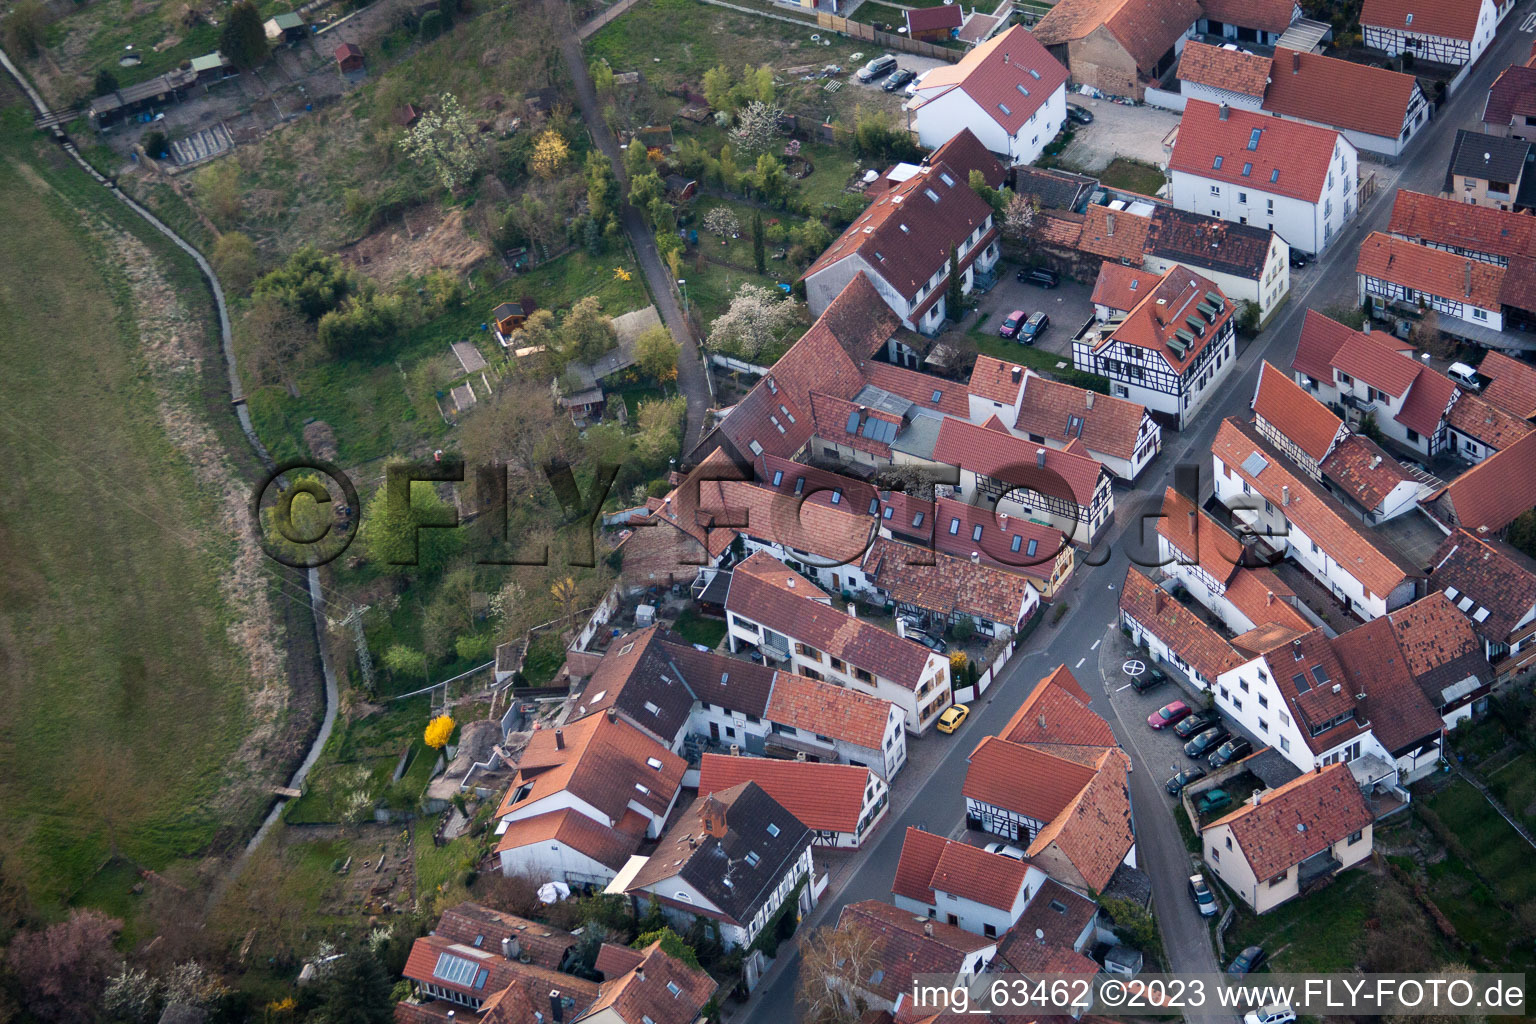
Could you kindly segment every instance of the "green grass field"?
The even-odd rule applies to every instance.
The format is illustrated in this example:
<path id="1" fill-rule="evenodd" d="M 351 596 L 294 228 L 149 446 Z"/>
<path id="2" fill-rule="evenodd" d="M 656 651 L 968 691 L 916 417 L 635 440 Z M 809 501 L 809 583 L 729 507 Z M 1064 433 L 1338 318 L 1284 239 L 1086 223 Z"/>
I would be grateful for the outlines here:
<path id="1" fill-rule="evenodd" d="M 4 837 L 38 902 L 53 907 L 84 885 L 112 852 L 159 870 L 208 846 L 221 826 L 240 827 L 229 808 L 231 757 L 246 731 L 248 668 L 226 632 L 232 620 L 221 596 L 220 581 L 229 574 L 236 542 L 215 522 L 219 507 L 168 439 L 143 348 L 165 340 L 141 338 L 132 313 L 129 283 L 95 231 L 85 226 L 126 216 L 113 201 L 29 128 L 30 113 L 11 104 L 0 118 L 0 192 L 6 196 L 6 258 L 0 261 L 0 346 L 8 368 L 0 382 L 0 464 L 9 483 L 0 496 L 0 547 L 8 566 L 0 581 L 0 685 L 8 710 L 0 724 L 0 805 L 7 809 Z M 183 267 L 171 262 L 163 270 L 207 330 L 207 306 Z M 12 104 L 15 94 L 0 88 L 0 103 Z"/>
<path id="2" fill-rule="evenodd" d="M 1156 196 L 1161 188 L 1168 182 L 1162 171 L 1156 167 L 1131 158 L 1118 157 L 1096 176 L 1107 186 L 1124 189 L 1148 196 Z"/>
<path id="3" fill-rule="evenodd" d="M 1367 918 L 1371 916 L 1377 879 L 1362 869 L 1348 871 L 1321 891 L 1285 904 L 1263 915 L 1255 915 L 1239 904 L 1237 915 L 1224 940 L 1229 957 L 1248 945 L 1260 945 L 1271 955 L 1271 971 L 1346 971 L 1354 969 L 1357 946 Z M 1230 898 L 1230 892 L 1223 890 L 1223 898 Z"/>
<path id="4" fill-rule="evenodd" d="M 1429 806 L 1459 838 L 1475 861 L 1473 866 L 1490 881 L 1504 898 L 1519 906 L 1536 900 L 1536 852 L 1493 809 L 1482 796 L 1466 782 L 1457 780 L 1429 799 Z"/>

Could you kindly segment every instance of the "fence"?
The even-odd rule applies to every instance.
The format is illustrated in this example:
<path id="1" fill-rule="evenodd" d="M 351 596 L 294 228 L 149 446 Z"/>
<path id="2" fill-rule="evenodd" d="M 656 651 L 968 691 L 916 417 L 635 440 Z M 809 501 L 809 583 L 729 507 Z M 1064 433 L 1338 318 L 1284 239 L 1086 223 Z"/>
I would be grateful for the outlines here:
<path id="1" fill-rule="evenodd" d="M 830 14 L 818 12 L 817 17 L 818 27 L 860 40 L 872 42 L 884 48 L 900 50 L 917 55 L 954 62 L 960 60 L 965 51 L 910 39 L 905 36 L 877 30 L 872 26 Z"/>
<path id="2" fill-rule="evenodd" d="M 756 364 L 750 363 L 722 353 L 711 353 L 711 359 L 714 365 L 732 372 L 762 376 L 770 372 L 770 368 Z"/>
<path id="3" fill-rule="evenodd" d="M 953 692 L 954 700 L 959 703 L 968 703 L 983 695 L 1002 670 L 1014 652 L 1020 640 L 1016 635 L 1005 646 L 991 665 L 979 675 L 976 684 L 967 687 L 955 688 Z"/>

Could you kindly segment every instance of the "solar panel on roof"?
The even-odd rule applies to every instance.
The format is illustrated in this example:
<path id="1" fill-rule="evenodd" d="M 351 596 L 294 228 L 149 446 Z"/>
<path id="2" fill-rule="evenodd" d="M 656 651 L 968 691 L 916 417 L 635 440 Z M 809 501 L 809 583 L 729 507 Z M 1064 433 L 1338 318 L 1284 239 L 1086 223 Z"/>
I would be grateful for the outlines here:
<path id="1" fill-rule="evenodd" d="M 857 409 L 849 414 L 846 426 L 846 432 L 853 434 L 857 433 L 859 425 L 859 415 Z"/>
<path id="2" fill-rule="evenodd" d="M 1245 458 L 1241 464 L 1242 470 L 1250 476 L 1259 476 L 1267 467 L 1268 463 L 1264 456 L 1255 451 Z"/>

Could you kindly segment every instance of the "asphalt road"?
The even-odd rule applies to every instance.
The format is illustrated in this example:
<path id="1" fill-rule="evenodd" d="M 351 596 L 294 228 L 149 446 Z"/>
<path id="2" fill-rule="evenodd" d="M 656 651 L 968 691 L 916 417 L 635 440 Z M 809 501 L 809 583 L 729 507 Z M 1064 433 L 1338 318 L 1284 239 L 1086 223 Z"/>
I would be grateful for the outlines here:
<path id="1" fill-rule="evenodd" d="M 918 741 L 950 743 L 950 750 L 892 821 L 839 892 L 828 892 L 802 928 L 834 923 L 843 905 L 867 899 L 887 901 L 907 826 L 919 826 L 943 835 L 955 834 L 963 824 L 964 804 L 960 793 L 969 751 L 983 735 L 997 732 L 1048 670 L 1063 663 L 1072 668 L 1133 759 L 1131 786 L 1139 866 L 1151 876 L 1159 925 L 1173 973 L 1217 971 L 1208 927 L 1183 894 L 1191 860 L 1168 809 L 1173 805 L 1160 786 L 1167 773 L 1166 757 L 1151 765 L 1142 759 L 1135 740 L 1148 729 L 1139 709 L 1122 721 L 1108 696 L 1096 653 L 1106 632 L 1117 620 L 1119 591 L 1144 511 L 1155 510 L 1176 466 L 1187 461 L 1201 465 L 1202 498 L 1210 489 L 1209 449 L 1222 418 L 1248 415 L 1261 359 L 1289 367 L 1306 309 L 1356 304 L 1354 264 L 1362 239 L 1373 230 L 1386 230 L 1396 186 L 1438 194 L 1457 127 L 1477 128 L 1489 84 L 1507 65 L 1527 58 L 1534 34 L 1520 30 L 1533 4 L 1527 0 L 1507 17 L 1481 63 L 1410 146 L 1401 164 L 1393 169 L 1361 161 L 1362 172 L 1376 171 L 1380 185 L 1356 220 L 1315 264 L 1293 275 L 1292 298 L 1272 325 L 1241 352 L 1230 385 L 1197 416 L 1189 431 L 1164 434 L 1164 449 L 1131 490 L 1118 490 L 1115 528 L 1094 555 L 1099 567 L 1080 565 L 1075 583 L 1062 598 L 1072 609 L 1058 627 L 1042 626 L 955 735 Z M 778 1024 L 795 1019 L 794 992 L 799 957 L 776 964 L 745 1010 L 745 1018 L 757 1024 Z"/>

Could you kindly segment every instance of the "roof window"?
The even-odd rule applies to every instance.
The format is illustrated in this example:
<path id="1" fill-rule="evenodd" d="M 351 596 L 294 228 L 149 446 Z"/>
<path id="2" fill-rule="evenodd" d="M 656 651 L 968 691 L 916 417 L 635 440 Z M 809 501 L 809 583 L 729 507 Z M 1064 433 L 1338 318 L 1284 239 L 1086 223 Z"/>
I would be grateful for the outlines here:
<path id="1" fill-rule="evenodd" d="M 1023 540 L 1022 535 L 1014 535 L 1011 541 L 1010 550 L 1015 553 L 1019 551 Z"/>
<path id="2" fill-rule="evenodd" d="M 780 828 L 775 824 L 771 823 L 767 826 L 767 830 L 770 836 L 777 837 L 780 833 Z"/>
<path id="3" fill-rule="evenodd" d="M 1251 162 L 1245 162 L 1242 171 L 1242 176 L 1247 177 L 1251 175 L 1252 167 L 1253 166 Z"/>
<path id="4" fill-rule="evenodd" d="M 749 866 L 754 867 L 758 866 L 760 862 L 760 856 L 754 851 L 749 851 L 746 855 L 745 859 Z"/>
<path id="5" fill-rule="evenodd" d="M 912 527 L 920 527 L 924 518 L 924 512 L 920 511 L 914 515 L 912 522 Z"/>
<path id="6" fill-rule="evenodd" d="M 1220 169 L 1222 166 L 1224 156 L 1218 155 L 1214 157 L 1213 165 L 1213 169 Z"/>
<path id="7" fill-rule="evenodd" d="M 999 102 L 997 105 L 999 110 L 1006 115 L 1011 115 L 1011 110 L 1003 103 Z"/>
<path id="8" fill-rule="evenodd" d="M 952 535 L 957 535 L 960 521 L 957 517 L 953 517 L 949 526 L 949 533 Z"/>
<path id="9" fill-rule="evenodd" d="M 794 494 L 798 496 L 803 493 L 805 482 L 805 476 L 801 476 L 796 479 L 794 487 Z"/>
<path id="10" fill-rule="evenodd" d="M 934 390 L 932 393 L 931 401 L 938 404 L 942 397 L 942 390 Z"/>
<path id="11" fill-rule="evenodd" d="M 1250 134 L 1250 138 L 1247 145 L 1247 149 L 1251 151 L 1256 149 L 1260 139 L 1262 131 L 1262 128 L 1253 128 Z"/>
<path id="12" fill-rule="evenodd" d="M 972 536 L 974 541 L 979 541 L 983 531 L 983 527 L 981 524 L 977 524 L 973 527 Z"/>
<path id="13" fill-rule="evenodd" d="M 660 770 L 663 766 L 661 761 L 656 758 L 652 757 L 648 758 L 646 762 L 647 766 L 654 770 Z"/>
<path id="14" fill-rule="evenodd" d="M 776 488 L 781 485 L 784 475 L 782 470 L 775 470 L 772 480 L 772 486 Z"/>
<path id="15" fill-rule="evenodd" d="M 929 199 L 935 203 L 940 203 L 940 196 L 930 188 L 925 188 L 924 193 Z"/>
<path id="16" fill-rule="evenodd" d="M 1027 97 L 1030 95 L 1028 89 L 1021 83 L 1016 83 L 1016 89 L 1022 94 Z"/>
<path id="17" fill-rule="evenodd" d="M 1027 71 L 1031 77 L 1037 80 L 1041 80 L 1041 76 L 1039 72 L 1032 68 Z"/>
<path id="18" fill-rule="evenodd" d="M 1270 181 L 1273 183 L 1278 181 L 1279 173 L 1279 168 L 1273 168 L 1270 177 Z"/>
<path id="19" fill-rule="evenodd" d="M 941 171 L 939 176 L 946 186 L 950 187 L 954 187 L 955 183 L 954 179 L 950 177 L 948 173 Z"/>

